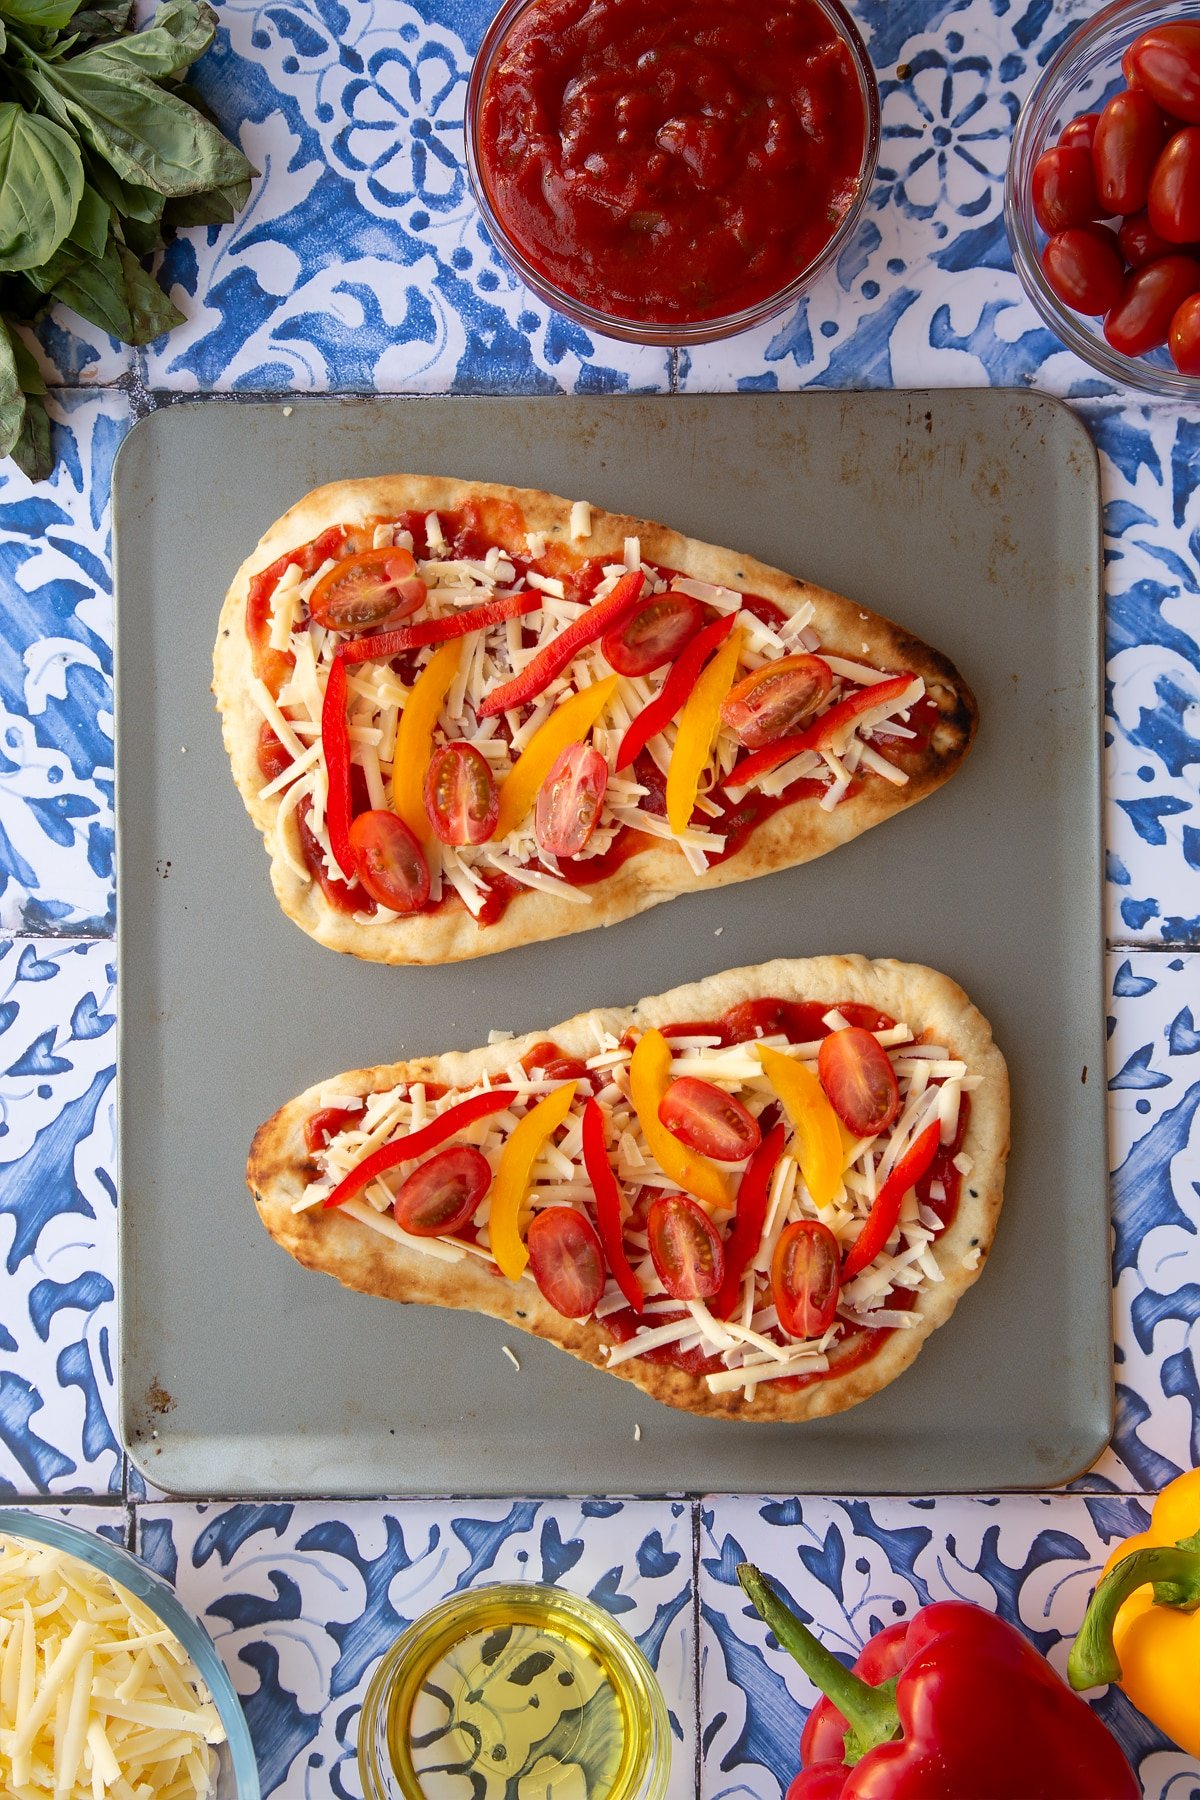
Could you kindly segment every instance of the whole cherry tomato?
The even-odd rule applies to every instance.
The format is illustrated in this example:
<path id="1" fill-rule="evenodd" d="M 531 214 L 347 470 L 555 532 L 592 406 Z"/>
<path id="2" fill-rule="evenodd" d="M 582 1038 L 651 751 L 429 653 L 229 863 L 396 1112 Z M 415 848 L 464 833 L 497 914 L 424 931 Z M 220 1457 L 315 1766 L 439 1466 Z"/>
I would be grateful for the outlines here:
<path id="1" fill-rule="evenodd" d="M 779 1238 L 771 1262 L 771 1292 L 782 1329 L 791 1337 L 804 1340 L 821 1337 L 834 1321 L 840 1292 L 841 1247 L 830 1228 L 815 1220 L 801 1220 L 788 1225 Z"/>
<path id="2" fill-rule="evenodd" d="M 1170 138 L 1155 164 L 1150 183 L 1147 206 L 1150 223 L 1157 233 L 1174 245 L 1188 244 L 1200 238 L 1200 126 L 1189 126 L 1177 132 Z"/>
<path id="3" fill-rule="evenodd" d="M 681 1077 L 670 1084 L 659 1108 L 659 1121 L 689 1148 L 718 1161 L 735 1162 L 750 1156 L 761 1142 L 761 1132 L 757 1122 L 742 1102 L 714 1084 L 693 1077 Z"/>
<path id="4" fill-rule="evenodd" d="M 739 680 L 730 690 L 720 708 L 721 720 L 747 749 L 759 749 L 800 728 L 811 718 L 832 688 L 833 672 L 821 657 L 809 654 L 796 654 L 763 666 Z"/>
<path id="5" fill-rule="evenodd" d="M 1092 153 L 1097 192 L 1103 214 L 1130 214 L 1145 206 L 1152 174 L 1168 133 L 1167 121 L 1150 95 L 1136 88 L 1115 95 L 1103 109 L 1095 130 Z"/>
<path id="6" fill-rule="evenodd" d="M 1137 270 L 1126 280 L 1120 297 L 1105 319 L 1104 335 L 1113 348 L 1126 355 L 1136 356 L 1165 343 L 1172 320 L 1185 299 L 1200 288 L 1200 261 L 1192 257 L 1176 254 Z"/>
<path id="7" fill-rule="evenodd" d="M 1142 210 L 1124 219 L 1117 231 L 1118 245 L 1126 263 L 1133 269 L 1139 269 L 1166 256 L 1176 253 L 1178 247 L 1161 238 L 1150 224 L 1148 211 Z"/>
<path id="8" fill-rule="evenodd" d="M 647 1221 L 648 1240 L 653 1265 L 669 1296 L 682 1300 L 713 1298 L 720 1290 L 724 1276 L 724 1252 L 720 1237 L 708 1216 L 694 1200 L 678 1193 L 658 1198 L 651 1206 Z"/>
<path id="9" fill-rule="evenodd" d="M 601 650 L 613 669 L 626 676 L 642 676 L 674 660 L 703 625 L 704 615 L 699 603 L 689 595 L 669 591 L 655 596 L 623 623 L 602 637 Z"/>
<path id="10" fill-rule="evenodd" d="M 1064 127 L 1058 138 L 1058 144 L 1063 147 L 1082 147 L 1091 154 L 1096 128 L 1100 115 L 1094 112 L 1082 115 L 1071 121 Z"/>
<path id="11" fill-rule="evenodd" d="M 1050 237 L 1043 249 L 1041 259 L 1043 271 L 1050 286 L 1059 299 L 1077 311 L 1092 315 L 1106 314 L 1120 297 L 1125 272 L 1117 241 L 1112 232 L 1098 224 L 1069 228 Z"/>
<path id="12" fill-rule="evenodd" d="M 574 857 L 584 849 L 592 836 L 599 818 L 608 780 L 608 766 L 604 757 L 591 745 L 578 741 L 569 745 L 560 753 L 538 793 L 535 809 L 535 838 L 541 850 L 559 857 Z"/>
<path id="13" fill-rule="evenodd" d="M 318 624 L 340 633 L 382 629 L 398 622 L 419 608 L 427 596 L 426 586 L 416 574 L 414 555 L 402 548 L 384 548 L 344 557 L 316 583 L 309 601 L 309 616 Z"/>
<path id="14" fill-rule="evenodd" d="M 425 809 L 436 834 L 442 842 L 454 846 L 473 845 L 487 841 L 495 830 L 499 807 L 498 790 L 489 765 L 479 750 L 459 739 L 438 748 L 431 758 L 426 776 L 424 795 Z"/>
<path id="15" fill-rule="evenodd" d="M 1180 372 L 1193 377 L 1200 376 L 1200 293 L 1195 293 L 1184 301 L 1172 318 L 1167 341 L 1170 354 Z"/>
<path id="16" fill-rule="evenodd" d="M 1056 146 L 1043 153 L 1035 164 L 1032 177 L 1032 195 L 1035 214 L 1039 223 L 1048 234 L 1101 217 L 1102 209 L 1097 192 L 1092 157 L 1088 150 L 1080 146 Z"/>
<path id="17" fill-rule="evenodd" d="M 419 1165 L 405 1180 L 397 1191 L 393 1206 L 394 1221 L 404 1230 L 415 1236 L 452 1235 L 468 1223 L 489 1188 L 492 1177 L 490 1166 L 480 1151 L 472 1146 L 456 1145 L 438 1152 Z"/>
<path id="18" fill-rule="evenodd" d="M 420 844 L 408 826 L 390 811 L 372 810 L 358 815 L 350 825 L 349 840 L 355 858 L 357 879 L 369 895 L 380 905 L 399 913 L 418 912 L 428 901 L 430 889 L 429 870 Z"/>
<path id="19" fill-rule="evenodd" d="M 527 1230 L 526 1241 L 532 1274 L 545 1299 L 565 1318 L 582 1318 L 592 1313 L 603 1294 L 605 1283 L 605 1265 L 600 1239 L 589 1219 L 569 1206 L 552 1206 L 536 1215 Z"/>
<path id="20" fill-rule="evenodd" d="M 1122 68 L 1130 84 L 1146 91 L 1164 111 L 1174 118 L 1200 124 L 1200 22 L 1176 21 L 1152 27 L 1135 40 L 1122 58 Z"/>

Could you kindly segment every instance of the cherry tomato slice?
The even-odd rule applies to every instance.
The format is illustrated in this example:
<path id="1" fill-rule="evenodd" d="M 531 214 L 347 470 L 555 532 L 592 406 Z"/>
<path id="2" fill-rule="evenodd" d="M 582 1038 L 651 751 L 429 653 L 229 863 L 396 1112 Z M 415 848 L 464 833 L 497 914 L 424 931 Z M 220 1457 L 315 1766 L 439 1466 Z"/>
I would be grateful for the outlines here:
<path id="1" fill-rule="evenodd" d="M 1064 127 L 1058 138 L 1058 144 L 1063 147 L 1085 148 L 1091 155 L 1096 128 L 1100 115 L 1094 112 L 1079 116 Z"/>
<path id="2" fill-rule="evenodd" d="M 467 1224 L 490 1187 L 492 1174 L 489 1164 L 480 1151 L 472 1146 L 455 1145 L 438 1152 L 419 1165 L 402 1183 L 395 1196 L 393 1211 L 396 1224 L 412 1235 L 430 1237 L 454 1234 Z"/>
<path id="3" fill-rule="evenodd" d="M 1173 317 L 1186 298 L 1200 288 L 1200 260 L 1177 253 L 1134 272 L 1126 281 L 1119 299 L 1104 321 L 1104 335 L 1113 348 L 1126 355 L 1137 356 L 1165 342 Z"/>
<path id="4" fill-rule="evenodd" d="M 654 597 L 622 624 L 604 635 L 601 640 L 601 650 L 613 669 L 626 676 L 642 676 L 674 660 L 700 629 L 704 621 L 703 610 L 696 600 L 685 594 L 669 591 Z"/>
<path id="5" fill-rule="evenodd" d="M 1103 214 L 1131 214 L 1145 206 L 1152 173 L 1168 132 L 1167 121 L 1150 95 L 1135 88 L 1115 95 L 1103 109 L 1094 134 L 1093 163 L 1097 191 Z"/>
<path id="6" fill-rule="evenodd" d="M 1151 227 L 1173 245 L 1189 244 L 1200 238 L 1200 126 L 1189 126 L 1177 132 L 1170 138 L 1155 164 L 1149 187 L 1147 208 Z"/>
<path id="7" fill-rule="evenodd" d="M 604 757 L 592 746 L 577 740 L 565 748 L 556 760 L 538 793 L 535 809 L 535 838 L 541 850 L 558 857 L 574 857 L 584 849 L 592 836 L 599 818 L 608 781 L 608 766 Z"/>
<path id="8" fill-rule="evenodd" d="M 368 551 L 341 559 L 317 584 L 309 600 L 309 616 L 319 624 L 337 632 L 350 633 L 381 629 L 395 624 L 417 610 L 428 594 L 425 585 L 415 573 L 416 565 L 411 552 L 395 547 Z"/>
<path id="9" fill-rule="evenodd" d="M 605 1266 L 600 1238 L 589 1220 L 569 1206 L 553 1206 L 537 1214 L 529 1225 L 526 1240 L 532 1274 L 544 1298 L 565 1318 L 582 1318 L 593 1312 L 605 1289 Z"/>
<path id="10" fill-rule="evenodd" d="M 495 830 L 499 807 L 498 788 L 486 759 L 475 747 L 460 740 L 440 747 L 433 755 L 427 771 L 424 794 L 426 812 L 438 838 L 449 845 L 472 845 L 487 841 Z"/>
<path id="11" fill-rule="evenodd" d="M 896 1076 L 886 1052 L 871 1033 L 856 1025 L 832 1033 L 821 1042 L 818 1054 L 818 1075 L 821 1085 L 835 1112 L 849 1130 L 859 1137 L 871 1136 L 887 1128 L 899 1112 L 900 1098 Z"/>
<path id="12" fill-rule="evenodd" d="M 1038 222 L 1048 234 L 1097 219 L 1102 211 L 1096 188 L 1092 157 L 1082 146 L 1057 146 L 1042 153 L 1034 167 L 1031 186 L 1034 209 Z"/>
<path id="13" fill-rule="evenodd" d="M 757 750 L 799 729 L 811 718 L 832 688 L 833 674 L 826 661 L 815 655 L 800 653 L 763 666 L 736 682 L 721 705 L 721 720 L 747 749 Z"/>
<path id="14" fill-rule="evenodd" d="M 1135 40 L 1122 58 L 1122 68 L 1131 86 L 1144 89 L 1171 117 L 1192 123 L 1200 123 L 1200 22 L 1175 21 L 1152 27 Z"/>
<path id="15" fill-rule="evenodd" d="M 1127 264 L 1133 269 L 1139 269 L 1166 256 L 1177 253 L 1177 247 L 1159 236 L 1150 225 L 1148 213 L 1144 209 L 1124 219 L 1117 230 L 1118 247 Z"/>
<path id="16" fill-rule="evenodd" d="M 647 1223 L 650 1251 L 653 1265 L 668 1294 L 679 1300 L 709 1300 L 720 1291 L 724 1275 L 724 1253 L 720 1236 L 708 1216 L 694 1200 L 681 1194 L 662 1196 L 650 1207 Z"/>
<path id="17" fill-rule="evenodd" d="M 400 913 L 418 912 L 429 900 L 430 876 L 422 848 L 408 826 L 390 811 L 372 810 L 357 815 L 350 826 L 349 839 L 355 859 L 357 878 L 368 894 L 380 905 Z"/>
<path id="18" fill-rule="evenodd" d="M 1180 372 L 1193 377 L 1200 376 L 1200 292 L 1187 298 L 1173 316 L 1167 339 L 1170 354 Z"/>
<path id="19" fill-rule="evenodd" d="M 1077 311 L 1091 315 L 1105 314 L 1115 305 L 1121 294 L 1125 275 L 1124 264 L 1114 234 L 1102 226 L 1090 225 L 1070 228 L 1050 237 L 1042 252 L 1041 263 L 1047 281 L 1059 299 Z"/>
<path id="20" fill-rule="evenodd" d="M 689 1148 L 717 1161 L 736 1162 L 750 1156 L 761 1142 L 761 1132 L 757 1121 L 740 1101 L 715 1085 L 693 1077 L 683 1077 L 671 1082 L 659 1107 L 659 1122 Z"/>
<path id="21" fill-rule="evenodd" d="M 782 1329 L 795 1339 L 818 1339 L 833 1323 L 840 1294 L 840 1246 L 832 1231 L 819 1221 L 805 1220 L 788 1224 L 777 1243 L 771 1262 L 771 1292 Z"/>

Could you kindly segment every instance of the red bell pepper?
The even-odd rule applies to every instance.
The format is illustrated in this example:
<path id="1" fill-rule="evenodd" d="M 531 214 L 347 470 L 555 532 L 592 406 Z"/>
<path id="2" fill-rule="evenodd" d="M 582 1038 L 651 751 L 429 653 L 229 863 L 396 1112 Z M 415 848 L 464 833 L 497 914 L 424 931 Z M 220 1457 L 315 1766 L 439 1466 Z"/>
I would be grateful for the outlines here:
<path id="1" fill-rule="evenodd" d="M 543 603 L 541 594 L 522 592 L 503 597 L 453 615 L 429 619 L 343 644 L 339 647 L 338 656 L 351 666 L 373 660 L 386 660 L 410 650 L 462 637 L 504 621 L 540 609 Z"/>
<path id="2" fill-rule="evenodd" d="M 479 718 L 484 719 L 533 701 L 582 649 L 622 623 L 640 601 L 644 582 L 642 570 L 627 572 L 604 599 L 591 605 L 543 648 L 517 676 L 494 691 L 484 700 L 479 710 Z"/>
<path id="3" fill-rule="evenodd" d="M 954 1600 L 927 1604 L 907 1625 L 890 1627 L 870 1644 L 852 1673 L 786 1608 L 753 1565 L 741 1564 L 737 1577 L 766 1624 L 824 1695 L 800 1740 L 804 1767 L 788 1791 L 788 1800 L 1139 1800 L 1141 1788 L 1115 1738 L 1015 1627 L 972 1603 Z"/>
<path id="4" fill-rule="evenodd" d="M 688 644 L 673 667 L 659 693 L 629 726 L 622 739 L 615 766 L 618 771 L 632 764 L 649 740 L 668 725 L 684 704 L 710 655 L 716 651 L 732 630 L 737 614 L 728 614 L 711 622 Z"/>
<path id="5" fill-rule="evenodd" d="M 940 1144 L 940 1123 L 935 1120 L 918 1137 L 896 1164 L 877 1194 L 858 1237 L 847 1254 L 842 1267 L 842 1283 L 848 1282 L 865 1269 L 884 1248 L 896 1227 L 904 1195 L 922 1178 L 932 1164 Z"/>
<path id="6" fill-rule="evenodd" d="M 739 1298 L 743 1275 L 760 1246 L 766 1215 L 772 1176 L 782 1153 L 787 1131 L 781 1120 L 768 1133 L 754 1152 L 739 1184 L 733 1226 L 725 1245 L 725 1270 L 721 1288 L 709 1305 L 715 1318 L 722 1320 L 729 1318 Z"/>
<path id="7" fill-rule="evenodd" d="M 625 1253 L 620 1188 L 608 1159 L 603 1115 L 597 1100 L 590 1098 L 584 1108 L 582 1137 L 585 1166 L 595 1194 L 600 1239 L 607 1264 L 623 1295 L 635 1313 L 640 1314 L 644 1308 L 645 1296 Z"/>
<path id="8" fill-rule="evenodd" d="M 420 1157 L 475 1121 L 505 1108 L 516 1098 L 516 1090 L 491 1090 L 458 1103 L 416 1131 L 381 1147 L 370 1155 L 338 1183 L 323 1203 L 325 1209 L 336 1208 L 352 1197 L 378 1176 L 408 1161 Z"/>
<path id="9" fill-rule="evenodd" d="M 349 836 L 352 819 L 351 778 L 351 751 L 346 709 L 347 681 L 345 664 L 340 654 L 335 656 L 330 668 L 323 700 L 321 728 L 322 749 L 326 767 L 328 791 L 326 817 L 330 846 L 335 860 L 347 880 L 353 883 L 358 879 L 357 863 Z"/>
<path id="10" fill-rule="evenodd" d="M 741 759 L 724 779 L 724 787 L 746 787 L 803 752 L 830 749 L 843 729 L 864 713 L 881 704 L 897 700 L 916 678 L 912 673 L 904 673 L 879 683 L 860 689 L 835 705 L 801 732 L 789 735 Z"/>

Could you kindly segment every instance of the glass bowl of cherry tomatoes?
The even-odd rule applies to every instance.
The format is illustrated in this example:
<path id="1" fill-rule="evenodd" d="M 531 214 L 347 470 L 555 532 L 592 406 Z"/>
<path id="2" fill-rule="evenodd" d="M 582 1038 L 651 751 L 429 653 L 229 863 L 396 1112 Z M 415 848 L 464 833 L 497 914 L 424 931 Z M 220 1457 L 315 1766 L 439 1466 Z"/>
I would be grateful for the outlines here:
<path id="1" fill-rule="evenodd" d="M 1017 123 L 1007 173 L 1004 213 L 1015 267 L 1038 313 L 1067 346 L 1113 382 L 1154 394 L 1195 400 L 1200 393 L 1200 0 L 1176 0 L 1171 6 L 1144 0 L 1117 0 L 1102 9 L 1058 50 L 1028 98 Z"/>

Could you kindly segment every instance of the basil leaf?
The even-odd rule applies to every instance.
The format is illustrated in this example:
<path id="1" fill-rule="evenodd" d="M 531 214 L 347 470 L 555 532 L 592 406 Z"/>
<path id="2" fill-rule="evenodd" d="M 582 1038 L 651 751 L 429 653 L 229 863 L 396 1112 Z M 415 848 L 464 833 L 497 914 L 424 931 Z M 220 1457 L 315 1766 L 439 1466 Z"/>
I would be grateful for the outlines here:
<path id="1" fill-rule="evenodd" d="M 147 344 L 184 321 L 184 316 L 149 273 L 142 269 L 136 258 L 128 249 L 121 247 L 119 252 L 125 280 L 125 293 L 133 330 L 128 341 L 135 345 Z"/>
<path id="2" fill-rule="evenodd" d="M 19 271 L 34 268 L 52 256 L 72 228 L 82 194 L 84 182 L 82 159 L 75 140 L 56 124 L 7 100 L 0 102 L 0 270 Z"/>
<path id="3" fill-rule="evenodd" d="M 19 381 L 12 339 L 6 322 L 0 319 L 0 457 L 10 454 L 21 432 L 27 403 Z"/>
<path id="4" fill-rule="evenodd" d="M 113 211 L 126 220 L 135 220 L 148 224 L 156 224 L 161 220 L 166 197 L 152 189 L 122 181 L 106 161 L 85 149 L 84 158 L 87 175 Z"/>
<path id="5" fill-rule="evenodd" d="M 111 214 L 110 204 L 92 186 L 85 182 L 76 216 L 68 237 L 68 242 L 79 247 L 87 255 L 98 257 L 102 254 L 107 237 Z"/>
<path id="6" fill-rule="evenodd" d="M 40 30 L 60 31 L 72 19 L 82 0 L 0 0 L 0 13 L 17 23 Z"/>
<path id="7" fill-rule="evenodd" d="M 11 343 L 19 384 L 27 397 L 42 396 L 47 392 L 47 386 L 35 356 L 19 334 L 10 328 Z"/>
<path id="8" fill-rule="evenodd" d="M 31 481 L 41 481 L 49 477 L 54 467 L 54 459 L 50 421 L 41 397 L 30 397 L 27 402 L 20 432 L 10 452 L 12 458 Z"/>
<path id="9" fill-rule="evenodd" d="M 0 23 L 0 53 L 2 53 L 7 46 L 7 34 L 2 23 Z"/>
<path id="10" fill-rule="evenodd" d="M 59 279 L 55 288 L 55 298 L 113 337 L 127 343 L 132 341 L 133 324 L 126 296 L 124 274 L 115 239 L 110 235 L 103 257 L 83 262 L 72 272 Z"/>
<path id="11" fill-rule="evenodd" d="M 146 29 L 82 53 L 71 65 L 74 70 L 85 66 L 92 71 L 108 71 L 120 77 L 132 65 L 148 76 L 160 79 L 180 76 L 209 47 L 216 33 L 216 16 L 211 7 L 195 0 L 165 0 Z"/>
<path id="12" fill-rule="evenodd" d="M 132 0 L 117 0 L 111 4 L 101 3 L 83 7 L 73 15 L 72 24 L 78 39 L 106 42 L 121 35 L 130 29 L 133 11 Z"/>
<path id="13" fill-rule="evenodd" d="M 227 224 L 232 222 L 247 202 L 252 183 L 248 176 L 245 180 L 222 187 L 215 187 L 194 195 L 181 197 L 168 203 L 166 221 L 171 228 Z"/>
<path id="14" fill-rule="evenodd" d="M 146 222 L 125 217 L 120 224 L 120 237 L 138 259 L 143 260 L 156 253 L 165 246 L 163 227 L 157 222 Z"/>

